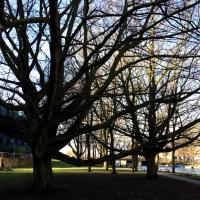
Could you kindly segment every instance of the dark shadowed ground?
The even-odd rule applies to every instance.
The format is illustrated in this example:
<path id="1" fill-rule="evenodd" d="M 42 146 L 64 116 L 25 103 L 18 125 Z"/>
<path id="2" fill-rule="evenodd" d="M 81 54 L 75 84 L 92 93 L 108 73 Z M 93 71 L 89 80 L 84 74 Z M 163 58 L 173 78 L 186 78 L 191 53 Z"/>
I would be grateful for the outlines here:
<path id="1" fill-rule="evenodd" d="M 122 174 L 114 176 L 109 174 L 70 174 L 61 175 L 57 174 L 54 178 L 55 187 L 54 191 L 47 195 L 40 196 L 32 192 L 28 189 L 30 186 L 30 181 L 26 180 L 20 182 L 16 181 L 17 184 L 7 182 L 0 186 L 0 200 L 37 200 L 83 200 L 200 200 L 200 187 L 192 184 L 181 181 L 165 178 L 167 177 L 161 177 L 157 180 L 146 180 L 144 175 L 134 175 Z"/>

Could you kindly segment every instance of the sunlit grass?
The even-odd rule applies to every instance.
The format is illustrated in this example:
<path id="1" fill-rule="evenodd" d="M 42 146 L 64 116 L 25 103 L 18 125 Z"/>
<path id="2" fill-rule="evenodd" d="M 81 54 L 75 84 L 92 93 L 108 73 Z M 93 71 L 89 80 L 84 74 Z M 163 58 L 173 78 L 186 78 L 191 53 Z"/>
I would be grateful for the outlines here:
<path id="1" fill-rule="evenodd" d="M 88 167 L 70 167 L 66 168 L 53 168 L 53 172 L 56 173 L 88 173 Z M 110 167 L 108 171 L 107 171 L 102 167 L 92 167 L 91 170 L 92 170 L 91 173 L 111 173 L 112 169 Z M 129 168 L 117 168 L 117 172 L 121 174 L 122 173 L 131 173 L 131 169 Z"/>
<path id="2" fill-rule="evenodd" d="M 28 165 L 23 167 L 18 168 L 14 168 L 10 171 L 11 170 L 5 171 L 0 171 L 0 183 L 16 180 L 31 180 L 33 175 L 33 170 L 32 165 Z M 87 174 L 88 172 L 88 167 L 77 167 L 60 161 L 54 160 L 52 162 L 52 166 L 53 172 L 56 176 L 56 174 L 61 174 L 65 175 L 70 174 Z M 112 168 L 109 168 L 109 170 L 107 172 L 104 167 L 94 166 L 90 169 L 93 170 L 89 173 L 92 174 L 111 174 L 112 172 Z M 116 168 L 117 172 L 117 174 L 133 174 L 131 170 L 131 168 Z M 180 175 L 200 180 L 200 176 L 198 175 L 194 175 L 182 174 L 176 173 L 176 175 Z M 147 172 L 137 171 L 139 172 L 135 172 L 134 174 L 144 174 Z M 162 174 L 162 172 L 158 172 L 161 174 Z"/>
<path id="3" fill-rule="evenodd" d="M 22 178 L 28 178 L 32 177 L 33 169 L 31 168 L 15 168 L 11 170 L 13 171 L 0 171 L 0 181 L 7 181 Z M 77 173 L 85 174 L 88 173 L 88 167 L 65 167 L 67 168 L 59 167 L 54 167 L 53 169 L 53 173 L 56 174 L 61 174 L 65 175 L 74 173 L 78 174 Z M 101 167 L 92 167 L 90 174 L 91 173 L 111 174 L 112 173 L 112 169 L 110 167 L 108 171 Z M 131 174 L 131 169 L 123 168 L 118 168 L 117 171 L 118 174 Z M 137 172 L 137 174 L 139 173 L 141 172 Z"/>
<path id="4" fill-rule="evenodd" d="M 0 171 L 0 182 L 6 182 L 14 180 L 27 179 L 32 179 L 33 170 L 32 165 L 28 165 L 23 167 L 18 168 L 14 168 L 10 171 Z M 84 174 L 88 173 L 88 167 L 78 167 L 55 160 L 52 161 L 53 173 L 56 174 L 62 174 L 64 175 L 76 173 L 75 174 L 81 173 L 79 174 Z M 112 173 L 112 169 L 110 167 L 108 171 L 107 171 L 102 167 L 97 167 L 95 166 L 90 169 L 93 170 L 89 173 L 94 174 L 110 174 Z M 117 174 L 130 174 L 132 173 L 130 168 L 117 168 Z M 140 172 L 135 173 L 138 174 L 142 172 Z"/>

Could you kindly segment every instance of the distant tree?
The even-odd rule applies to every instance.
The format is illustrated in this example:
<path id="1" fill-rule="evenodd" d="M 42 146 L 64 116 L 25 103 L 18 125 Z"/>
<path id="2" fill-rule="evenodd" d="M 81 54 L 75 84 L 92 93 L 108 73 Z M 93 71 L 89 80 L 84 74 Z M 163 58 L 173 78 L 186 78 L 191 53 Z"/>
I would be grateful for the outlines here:
<path id="1" fill-rule="evenodd" d="M 191 49 L 189 54 L 186 49 L 182 52 L 182 46 L 173 47 L 170 51 L 175 51 L 173 57 L 166 59 L 158 54 L 162 51 L 162 46 L 157 43 L 158 50 L 155 47 L 156 43 L 152 42 L 153 48 L 152 50 L 157 57 L 141 63 L 137 70 L 135 67 L 123 72 L 120 79 L 121 85 L 125 94 L 125 100 L 122 101 L 123 107 L 127 107 L 129 114 L 129 123 L 128 127 L 122 127 L 121 132 L 134 139 L 141 150 L 140 154 L 144 156 L 147 162 L 147 177 L 152 178 L 156 178 L 157 176 L 156 155 L 160 152 L 165 152 L 172 151 L 185 146 L 193 142 L 200 136 L 199 123 L 200 123 L 198 102 L 199 100 L 200 81 L 197 76 L 199 74 L 198 57 L 195 51 L 191 56 Z M 144 104 L 147 102 L 151 102 L 138 109 L 138 105 Z M 190 42 L 188 38 L 184 40 L 183 45 L 186 46 L 186 42 Z M 165 44 L 161 45 L 165 48 Z"/>
<path id="2" fill-rule="evenodd" d="M 82 159 L 80 158 L 84 155 L 86 147 L 85 146 L 85 137 L 82 135 L 79 136 L 75 138 L 68 144 L 71 149 L 73 153 L 77 159 Z"/>

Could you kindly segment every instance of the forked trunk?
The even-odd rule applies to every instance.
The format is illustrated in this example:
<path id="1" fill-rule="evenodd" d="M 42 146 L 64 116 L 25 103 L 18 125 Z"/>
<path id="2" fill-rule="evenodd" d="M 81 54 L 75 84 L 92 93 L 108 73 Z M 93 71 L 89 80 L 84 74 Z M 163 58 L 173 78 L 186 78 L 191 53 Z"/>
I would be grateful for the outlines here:
<path id="1" fill-rule="evenodd" d="M 51 158 L 47 156 L 42 157 L 40 158 L 33 154 L 33 179 L 34 187 L 37 193 L 46 193 L 51 190 L 53 186 L 52 183 L 53 174 L 52 169 Z"/>
<path id="2" fill-rule="evenodd" d="M 147 173 L 146 177 L 149 179 L 156 179 L 158 178 L 157 169 L 158 171 L 156 160 L 155 161 L 156 155 L 154 154 L 149 154 L 145 156 L 147 163 Z"/>

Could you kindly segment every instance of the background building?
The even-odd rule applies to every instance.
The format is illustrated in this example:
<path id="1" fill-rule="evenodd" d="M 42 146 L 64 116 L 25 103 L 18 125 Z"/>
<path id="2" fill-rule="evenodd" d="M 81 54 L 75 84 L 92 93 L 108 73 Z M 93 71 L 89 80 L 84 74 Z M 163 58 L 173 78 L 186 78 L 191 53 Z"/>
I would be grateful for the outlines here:
<path id="1" fill-rule="evenodd" d="M 11 138 L 1 133 L 0 134 L 0 152 L 15 153 L 24 153 L 22 154 L 30 153 L 30 149 L 26 142 L 21 141 L 21 140 Z"/>

